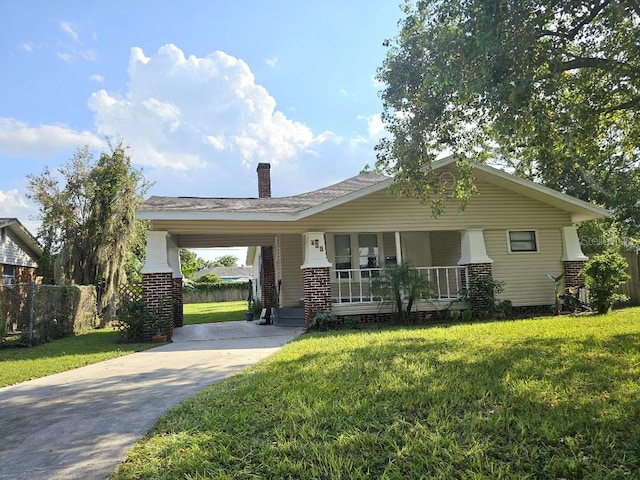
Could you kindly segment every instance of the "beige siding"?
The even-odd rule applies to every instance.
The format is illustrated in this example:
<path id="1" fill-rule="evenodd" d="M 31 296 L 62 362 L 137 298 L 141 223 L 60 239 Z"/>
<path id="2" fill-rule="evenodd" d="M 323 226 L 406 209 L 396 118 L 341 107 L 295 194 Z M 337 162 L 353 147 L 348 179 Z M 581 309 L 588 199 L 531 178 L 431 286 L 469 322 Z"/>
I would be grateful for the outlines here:
<path id="1" fill-rule="evenodd" d="M 461 254 L 460 244 L 461 244 L 460 238 L 461 236 L 459 231 L 436 231 L 431 233 L 431 248 L 433 264 L 435 266 L 455 266 L 460 258 Z"/>
<path id="2" fill-rule="evenodd" d="M 303 280 L 303 275 L 300 267 L 303 263 L 302 240 L 301 235 L 280 235 L 278 243 L 280 247 L 281 256 L 280 275 L 276 280 L 281 279 L 281 300 L 284 307 L 299 307 L 299 299 L 304 297 Z"/>
<path id="3" fill-rule="evenodd" d="M 509 253 L 508 250 L 506 230 L 485 230 L 484 234 L 487 253 L 493 260 L 492 270 L 494 279 L 505 282 L 505 287 L 501 298 L 511 300 L 515 306 L 550 305 L 554 304 L 554 293 L 553 284 L 546 274 L 550 271 L 558 275 L 563 272 L 562 257 L 562 244 L 560 228 L 555 229 L 537 229 L 538 253 Z M 529 229 L 535 228 L 530 224 Z"/>
<path id="4" fill-rule="evenodd" d="M 479 194 L 473 198 L 464 212 L 458 213 L 456 202 L 449 202 L 444 215 L 434 219 L 430 207 L 411 199 L 403 199 L 388 195 L 384 190 L 295 222 L 215 221 L 152 221 L 153 229 L 173 231 L 182 238 L 196 241 L 197 237 L 191 239 L 190 235 L 212 235 L 221 244 L 241 245 L 243 241 L 249 244 L 270 244 L 268 233 L 302 233 L 310 231 L 341 232 L 384 232 L 407 231 L 462 230 L 470 226 L 479 226 L 489 229 L 524 228 L 554 228 L 571 224 L 570 215 L 566 212 L 483 181 L 477 181 Z"/>

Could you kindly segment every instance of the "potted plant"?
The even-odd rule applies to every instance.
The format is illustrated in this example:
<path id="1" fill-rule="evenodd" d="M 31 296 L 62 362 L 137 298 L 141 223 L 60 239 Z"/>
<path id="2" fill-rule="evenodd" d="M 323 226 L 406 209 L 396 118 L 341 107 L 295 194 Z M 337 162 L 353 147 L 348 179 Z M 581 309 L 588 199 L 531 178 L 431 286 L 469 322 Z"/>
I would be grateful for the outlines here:
<path id="1" fill-rule="evenodd" d="M 168 335 L 166 331 L 166 323 L 161 317 L 157 317 L 154 327 L 155 329 L 155 333 L 152 337 L 152 343 L 165 343 L 168 339 Z"/>
<path id="2" fill-rule="evenodd" d="M 255 302 L 251 300 L 248 300 L 247 310 L 245 313 L 245 320 L 248 321 L 252 321 L 254 317 L 254 313 L 253 306 Z"/>

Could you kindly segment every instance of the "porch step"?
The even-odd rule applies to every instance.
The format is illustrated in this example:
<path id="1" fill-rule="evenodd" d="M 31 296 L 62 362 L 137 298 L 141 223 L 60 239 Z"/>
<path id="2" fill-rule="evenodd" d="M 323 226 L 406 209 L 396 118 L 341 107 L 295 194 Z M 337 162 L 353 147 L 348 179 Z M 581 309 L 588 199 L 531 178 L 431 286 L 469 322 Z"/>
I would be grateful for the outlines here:
<path id="1" fill-rule="evenodd" d="M 305 326 L 304 312 L 304 308 L 278 308 L 274 317 L 274 323 L 276 326 L 287 327 L 298 327 Z"/>

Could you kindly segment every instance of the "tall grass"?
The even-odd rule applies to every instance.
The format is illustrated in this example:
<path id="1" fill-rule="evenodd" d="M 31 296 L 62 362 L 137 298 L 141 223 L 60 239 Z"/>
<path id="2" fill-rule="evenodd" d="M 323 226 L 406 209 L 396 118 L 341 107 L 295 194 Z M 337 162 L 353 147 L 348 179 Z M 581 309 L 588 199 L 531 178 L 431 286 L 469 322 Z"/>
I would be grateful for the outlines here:
<path id="1" fill-rule="evenodd" d="M 241 374 L 205 390 L 168 413 L 132 451 L 114 479 L 197 479 L 310 478 L 314 479 L 423 478 L 449 479 L 632 478 L 640 471 L 640 309 L 628 309 L 604 316 L 582 317 L 557 317 L 529 320 L 309 334 L 285 346 L 276 355 Z"/>

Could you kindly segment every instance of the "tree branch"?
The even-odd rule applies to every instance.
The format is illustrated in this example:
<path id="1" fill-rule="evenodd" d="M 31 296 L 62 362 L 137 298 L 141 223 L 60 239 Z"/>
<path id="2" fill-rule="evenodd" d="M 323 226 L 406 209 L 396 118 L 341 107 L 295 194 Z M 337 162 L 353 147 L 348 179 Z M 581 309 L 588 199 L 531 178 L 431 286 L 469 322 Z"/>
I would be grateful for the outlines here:
<path id="1" fill-rule="evenodd" d="M 583 27 L 593 21 L 598 14 L 611 3 L 611 0 L 604 0 L 603 2 L 596 6 L 594 8 L 589 14 L 584 16 L 580 22 L 570 30 L 568 32 L 564 33 L 560 31 L 542 30 L 543 36 L 553 36 L 563 38 L 567 40 L 572 41 L 577 35 Z M 636 0 L 628 0 L 633 2 Z"/>
<path id="2" fill-rule="evenodd" d="M 578 57 L 571 60 L 551 66 L 551 71 L 555 73 L 585 68 L 608 69 L 612 67 L 618 67 L 630 73 L 634 73 L 638 74 L 639 69 L 634 65 L 616 60 L 596 57 Z"/>
<path id="3" fill-rule="evenodd" d="M 605 109 L 599 110 L 599 113 L 611 113 L 617 111 L 631 109 L 635 107 L 640 107 L 640 97 L 635 97 L 630 100 L 617 105 Z"/>

